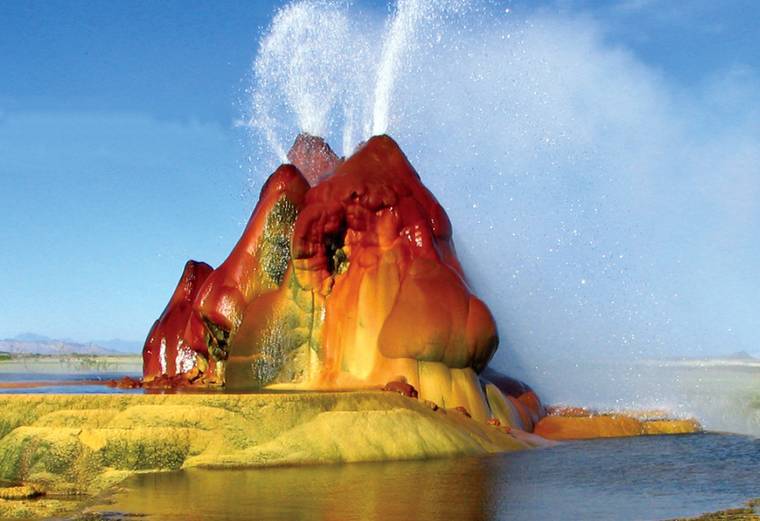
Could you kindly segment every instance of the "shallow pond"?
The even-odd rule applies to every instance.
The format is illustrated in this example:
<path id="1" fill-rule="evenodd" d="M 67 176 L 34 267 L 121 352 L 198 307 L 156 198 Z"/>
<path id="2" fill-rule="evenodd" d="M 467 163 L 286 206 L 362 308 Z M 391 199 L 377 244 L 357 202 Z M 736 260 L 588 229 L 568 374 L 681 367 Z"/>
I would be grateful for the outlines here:
<path id="1" fill-rule="evenodd" d="M 681 436 L 661 436 L 568 443 L 555 448 L 477 458 L 246 470 L 197 470 L 135 476 L 102 510 L 146 514 L 148 519 L 175 520 L 362 520 L 412 519 L 419 520 L 567 520 L 590 519 L 621 520 L 664 519 L 737 506 L 749 498 L 760 496 L 760 439 L 727 434 L 704 434 Z"/>

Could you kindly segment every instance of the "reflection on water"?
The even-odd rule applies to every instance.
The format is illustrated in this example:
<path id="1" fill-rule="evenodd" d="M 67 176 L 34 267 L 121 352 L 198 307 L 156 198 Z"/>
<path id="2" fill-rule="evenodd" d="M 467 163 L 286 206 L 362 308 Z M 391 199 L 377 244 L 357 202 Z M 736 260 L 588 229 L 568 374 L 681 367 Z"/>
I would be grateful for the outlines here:
<path id="1" fill-rule="evenodd" d="M 565 444 L 555 448 L 481 458 L 467 458 L 414 462 L 397 462 L 247 470 L 189 470 L 182 472 L 138 476 L 127 483 L 127 490 L 116 495 L 115 502 L 102 509 L 149 514 L 149 519 L 198 521 L 230 519 L 285 520 L 380 520 L 397 519 L 438 520 L 442 519 L 463 520 L 603 519 L 612 520 L 662 519 L 735 506 L 748 498 L 760 496 L 760 440 L 741 436 L 705 434 L 701 435 L 604 440 Z"/>

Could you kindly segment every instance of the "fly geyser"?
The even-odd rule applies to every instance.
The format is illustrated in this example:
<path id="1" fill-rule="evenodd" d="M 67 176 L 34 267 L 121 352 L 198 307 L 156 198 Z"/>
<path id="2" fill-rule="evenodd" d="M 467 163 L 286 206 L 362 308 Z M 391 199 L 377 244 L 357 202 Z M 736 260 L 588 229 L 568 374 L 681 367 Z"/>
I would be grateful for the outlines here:
<path id="1" fill-rule="evenodd" d="M 650 420 L 621 415 L 601 415 L 573 408 L 553 408 L 551 416 L 529 386 L 486 367 L 498 345 L 497 326 L 486 304 L 472 294 L 454 249 L 451 224 L 443 208 L 426 188 L 396 142 L 386 135 L 372 137 L 347 158 L 338 158 L 323 139 L 301 133 L 288 154 L 289 163 L 279 166 L 263 186 L 258 202 L 241 238 L 219 268 L 190 260 L 167 307 L 150 332 L 143 351 L 145 387 L 223 388 L 233 390 L 362 391 L 384 389 L 416 398 L 435 410 L 456 410 L 476 423 L 496 426 L 513 441 L 496 445 L 502 450 L 513 449 L 515 438 L 532 446 L 549 439 L 570 439 L 693 431 L 699 427 L 693 422 Z"/>
<path id="2" fill-rule="evenodd" d="M 57 500 L 63 494 L 88 499 L 138 472 L 204 468 L 228 468 L 486 455 L 551 444 L 553 440 L 691 432 L 700 429 L 695 422 L 662 419 L 662 415 L 603 415 L 577 408 L 545 408 L 530 387 L 486 367 L 499 343 L 495 322 L 486 305 L 471 293 L 453 247 L 451 222 L 395 142 L 385 135 L 371 138 L 346 159 L 339 159 L 322 139 L 301 134 L 282 165 L 270 176 L 240 240 L 220 267 L 189 260 L 168 305 L 149 333 L 143 352 L 143 382 L 124 378 L 122 385 L 149 389 L 188 388 L 212 391 L 195 393 L 88 395 L 0 395 L 0 481 L 19 485 L 0 499 L 0 517 L 50 517 L 74 508 L 77 503 Z M 299 392 L 240 393 L 236 390 L 298 390 Z"/>
<path id="3" fill-rule="evenodd" d="M 182 384 L 221 385 L 231 389 L 355 390 L 401 384 L 439 407 L 464 407 L 473 417 L 485 421 L 507 403 L 524 403 L 526 411 L 513 411 L 533 423 L 543 412 L 536 395 L 526 388 L 531 397 L 520 402 L 495 389 L 483 388 L 479 377 L 498 346 L 497 327 L 487 306 L 471 292 L 454 249 L 451 224 L 443 208 L 430 193 L 395 141 L 384 135 L 371 138 L 346 159 L 338 158 L 321 138 L 301 134 L 288 154 L 289 164 L 281 165 L 267 180 L 245 231 L 227 259 L 213 272 L 206 264 L 189 261 L 170 303 L 149 334 L 144 351 L 144 377 L 147 382 L 168 378 Z"/>

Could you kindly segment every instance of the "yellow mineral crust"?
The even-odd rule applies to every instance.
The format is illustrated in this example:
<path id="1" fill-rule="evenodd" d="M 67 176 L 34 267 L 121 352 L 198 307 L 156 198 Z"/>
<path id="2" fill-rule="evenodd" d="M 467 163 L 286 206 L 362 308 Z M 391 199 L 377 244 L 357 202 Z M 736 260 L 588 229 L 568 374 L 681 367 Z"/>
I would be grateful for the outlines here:
<path id="1" fill-rule="evenodd" d="M 135 473 L 161 471 L 195 467 L 244 467 L 427 458 L 461 455 L 475 455 L 525 449 L 533 444 L 531 439 L 521 440 L 499 428 L 450 410 L 429 408 L 424 402 L 390 392 L 351 392 L 243 394 L 91 395 L 0 395 L 0 482 L 33 487 L 47 493 L 47 500 L 0 500 L 0 518 L 54 515 L 77 506 L 76 502 L 61 501 L 59 494 L 89 497 Z"/>
<path id="2" fill-rule="evenodd" d="M 661 419 L 651 420 L 635 418 L 636 413 L 616 414 L 603 414 L 582 416 L 574 413 L 570 415 L 548 415 L 538 422 L 533 432 L 547 439 L 560 441 L 569 440 L 579 440 L 612 437 L 623 437 L 645 435 L 670 434 L 684 434 L 700 432 L 701 428 L 698 422 L 692 419 Z"/>
<path id="3" fill-rule="evenodd" d="M 459 407 L 465 408 L 474 419 L 485 423 L 492 416 L 489 406 L 490 397 L 486 398 L 477 374 L 470 368 L 451 368 L 440 362 L 425 362 L 408 358 L 388 359 L 379 354 L 376 358 L 378 366 L 382 367 L 383 378 L 377 377 L 376 381 L 400 380 L 408 383 L 417 389 L 420 400 L 426 400 L 434 403 L 441 408 L 452 409 Z M 340 387 L 359 389 L 377 389 L 379 385 L 354 378 L 344 373 L 327 382 L 308 382 L 300 384 L 287 383 L 270 385 L 267 389 L 280 391 L 287 390 L 308 390 L 337 391 Z M 502 399 L 507 399 L 499 390 L 492 386 Z M 523 429 L 522 425 L 501 421 L 505 423 Z"/>

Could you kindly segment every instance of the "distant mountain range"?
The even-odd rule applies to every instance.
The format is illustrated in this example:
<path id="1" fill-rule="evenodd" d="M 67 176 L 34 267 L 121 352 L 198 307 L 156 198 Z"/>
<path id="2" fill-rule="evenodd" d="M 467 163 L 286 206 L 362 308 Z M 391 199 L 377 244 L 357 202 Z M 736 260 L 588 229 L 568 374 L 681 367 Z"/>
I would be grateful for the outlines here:
<path id="1" fill-rule="evenodd" d="M 738 351 L 733 353 L 721 355 L 705 355 L 698 357 L 689 357 L 685 356 L 646 360 L 647 363 L 653 363 L 657 365 L 693 367 L 698 367 L 702 368 L 711 367 L 733 367 L 760 368 L 760 353 L 750 353 L 746 351 Z"/>
<path id="2" fill-rule="evenodd" d="M 717 357 L 720 358 L 728 359 L 743 360 L 756 360 L 757 358 L 756 356 L 752 355 L 745 351 L 739 351 L 723 357 Z"/>
<path id="3" fill-rule="evenodd" d="M 0 340 L 0 352 L 5 352 L 13 354 L 62 355 L 74 354 L 95 355 L 109 355 L 140 354 L 142 347 L 142 342 L 116 339 L 106 340 L 96 340 L 85 342 L 79 342 L 69 339 L 55 339 L 34 333 L 22 333 L 10 339 Z"/>
<path id="4" fill-rule="evenodd" d="M 683 360 L 707 360 L 738 361 L 744 361 L 751 362 L 760 361 L 760 357 L 756 355 L 751 354 L 746 351 L 739 351 L 728 354 L 722 355 L 708 355 L 694 358 L 686 357 L 682 357 Z"/>

